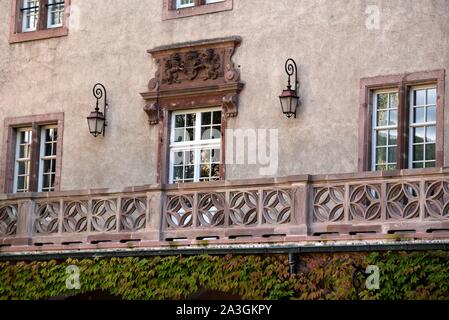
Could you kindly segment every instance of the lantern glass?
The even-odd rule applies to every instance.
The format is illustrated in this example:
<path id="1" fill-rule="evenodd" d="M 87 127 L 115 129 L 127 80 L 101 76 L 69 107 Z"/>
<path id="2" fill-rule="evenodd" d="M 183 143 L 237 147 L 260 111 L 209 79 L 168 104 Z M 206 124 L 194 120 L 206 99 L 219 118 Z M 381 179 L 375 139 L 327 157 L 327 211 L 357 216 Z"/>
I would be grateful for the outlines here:
<path id="1" fill-rule="evenodd" d="M 299 100 L 299 97 L 297 96 L 295 91 L 288 88 L 282 92 L 281 96 L 279 96 L 282 109 L 283 113 L 289 118 L 295 115 Z"/>
<path id="2" fill-rule="evenodd" d="M 105 124 L 105 119 L 103 113 L 98 111 L 94 111 L 87 117 L 89 129 L 90 133 L 95 137 L 103 133 Z"/>

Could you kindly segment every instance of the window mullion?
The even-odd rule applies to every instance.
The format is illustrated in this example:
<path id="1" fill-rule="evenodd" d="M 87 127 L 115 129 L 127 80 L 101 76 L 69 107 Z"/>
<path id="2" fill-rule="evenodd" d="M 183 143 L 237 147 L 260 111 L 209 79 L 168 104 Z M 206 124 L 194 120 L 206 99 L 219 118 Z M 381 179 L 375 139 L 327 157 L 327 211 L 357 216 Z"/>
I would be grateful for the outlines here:
<path id="1" fill-rule="evenodd" d="M 34 192 L 38 191 L 39 167 L 40 161 L 40 138 L 41 134 L 40 131 L 40 127 L 36 124 L 32 124 L 32 141 L 31 146 L 30 169 L 30 192 Z"/>
<path id="2" fill-rule="evenodd" d="M 404 169 L 408 168 L 408 155 L 409 151 L 408 144 L 408 106 L 407 91 L 405 85 L 401 84 L 399 88 L 398 103 L 398 137 L 397 144 L 398 142 L 397 151 L 397 169 Z"/>

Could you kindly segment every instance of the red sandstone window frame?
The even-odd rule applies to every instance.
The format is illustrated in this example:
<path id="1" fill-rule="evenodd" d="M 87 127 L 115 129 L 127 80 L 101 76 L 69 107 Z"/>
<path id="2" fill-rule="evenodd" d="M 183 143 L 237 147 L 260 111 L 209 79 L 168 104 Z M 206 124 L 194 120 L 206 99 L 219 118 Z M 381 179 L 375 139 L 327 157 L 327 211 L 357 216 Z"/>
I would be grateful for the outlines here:
<path id="1" fill-rule="evenodd" d="M 40 13 L 36 31 L 22 32 L 22 26 L 23 12 L 20 10 L 23 6 L 23 0 L 12 0 L 11 12 L 9 44 L 31 41 L 66 36 L 68 35 L 68 25 L 71 0 L 64 0 L 64 14 L 62 26 L 53 28 L 47 28 L 47 6 L 48 0 L 41 0 L 39 6 Z"/>
<path id="2" fill-rule="evenodd" d="M 206 0 L 195 0 L 195 5 L 191 7 L 185 8 L 176 8 L 176 0 L 163 0 L 163 7 L 162 20 L 167 20 L 187 17 L 218 12 L 225 11 L 233 9 L 233 0 L 225 0 L 218 2 L 206 4 Z"/>
<path id="3" fill-rule="evenodd" d="M 373 95 L 374 91 L 382 89 L 397 89 L 399 93 L 398 114 L 398 136 L 397 159 L 397 170 L 409 169 L 408 153 L 409 147 L 409 92 L 412 87 L 416 86 L 434 84 L 437 90 L 436 133 L 436 167 L 443 167 L 444 163 L 444 128 L 445 84 L 445 70 L 439 70 L 409 73 L 397 75 L 379 76 L 366 78 L 362 78 L 360 82 L 359 134 L 358 151 L 358 172 L 372 171 L 372 125 Z"/>
<path id="4" fill-rule="evenodd" d="M 27 127 L 32 128 L 31 164 L 30 187 L 30 192 L 37 192 L 38 188 L 40 153 L 40 149 L 41 128 L 50 125 L 55 125 L 58 131 L 56 161 L 56 167 L 54 191 L 56 192 L 60 191 L 61 179 L 62 156 L 64 121 L 64 113 L 46 114 L 20 117 L 6 118 L 4 122 L 4 129 L 3 148 L 1 154 L 0 178 L 0 193 L 14 193 L 14 175 L 16 148 L 17 129 Z"/>

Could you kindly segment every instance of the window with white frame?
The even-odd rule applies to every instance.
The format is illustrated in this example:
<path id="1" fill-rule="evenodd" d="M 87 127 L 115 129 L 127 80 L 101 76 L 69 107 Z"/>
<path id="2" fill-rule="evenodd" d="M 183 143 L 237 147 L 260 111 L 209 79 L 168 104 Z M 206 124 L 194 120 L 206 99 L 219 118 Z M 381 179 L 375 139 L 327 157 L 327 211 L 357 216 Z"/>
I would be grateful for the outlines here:
<path id="1" fill-rule="evenodd" d="M 14 192 L 22 193 L 23 192 L 30 192 L 30 173 L 32 138 L 32 128 L 21 128 L 17 130 L 16 147 L 15 161 L 14 180 Z"/>
<path id="2" fill-rule="evenodd" d="M 23 18 L 22 32 L 28 32 L 37 30 L 37 27 L 39 19 L 39 10 L 40 6 L 39 1 L 35 0 L 24 0 L 23 8 L 21 9 L 23 13 Z"/>
<path id="3" fill-rule="evenodd" d="M 208 4 L 220 2 L 225 1 L 223 0 L 206 0 L 205 3 Z"/>
<path id="4" fill-rule="evenodd" d="M 195 6 L 195 0 L 176 0 L 176 8 L 180 9 L 182 8 L 186 8 Z"/>
<path id="5" fill-rule="evenodd" d="M 39 172 L 39 183 L 38 192 L 50 192 L 55 190 L 56 165 L 57 147 L 57 126 L 48 126 L 41 129 L 40 157 Z"/>
<path id="6" fill-rule="evenodd" d="M 409 168 L 421 168 L 436 167 L 436 90 L 435 86 L 428 86 L 426 87 L 413 87 L 410 91 L 410 109 L 409 113 L 410 117 L 410 136 L 413 137 L 409 144 Z"/>
<path id="7" fill-rule="evenodd" d="M 172 113 L 170 144 L 170 175 L 169 179 L 170 183 L 180 183 L 193 182 L 212 181 L 220 179 L 221 152 L 221 133 L 222 129 L 221 124 L 222 112 L 218 107 L 213 109 L 207 109 L 187 111 L 178 111 Z"/>
<path id="8" fill-rule="evenodd" d="M 398 117 L 398 91 L 392 90 L 388 91 L 378 91 L 374 93 L 373 106 L 373 117 L 372 158 L 372 162 L 373 170 L 378 171 L 393 170 L 397 168 L 397 157 Z"/>
<path id="9" fill-rule="evenodd" d="M 48 0 L 48 4 L 47 5 L 48 9 L 47 22 L 47 28 L 52 28 L 61 27 L 63 24 L 64 12 L 64 8 L 65 2 L 62 0 Z"/>

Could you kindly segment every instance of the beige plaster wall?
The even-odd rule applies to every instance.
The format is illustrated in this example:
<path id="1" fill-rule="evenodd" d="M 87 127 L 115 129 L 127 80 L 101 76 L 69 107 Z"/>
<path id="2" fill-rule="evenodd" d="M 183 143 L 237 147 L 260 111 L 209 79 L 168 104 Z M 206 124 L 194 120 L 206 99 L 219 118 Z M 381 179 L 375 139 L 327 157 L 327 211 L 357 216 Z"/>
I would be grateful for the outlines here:
<path id="1" fill-rule="evenodd" d="M 68 37 L 9 45 L 8 41 L 10 17 L 10 0 L 0 0 L 0 135 L 4 133 L 3 118 L 64 111 L 65 123 L 62 169 L 62 189 L 110 188 L 119 189 L 125 186 L 149 184 L 156 182 L 157 142 L 157 129 L 148 125 L 146 116 L 142 109 L 144 102 L 140 96 L 155 71 L 155 65 L 145 50 L 161 45 L 235 35 L 241 36 L 243 41 L 234 58 L 235 64 L 241 66 L 242 81 L 247 84 L 241 96 L 238 118 L 229 120 L 229 128 L 278 128 L 280 143 L 278 176 L 308 173 L 312 174 L 353 172 L 357 170 L 358 113 L 359 105 L 359 81 L 362 77 L 449 68 L 449 0 L 234 0 L 234 10 L 162 22 L 162 0 L 70 0 L 79 17 L 76 28 L 71 28 Z M 285 84 L 284 61 L 290 56 L 299 62 L 302 104 L 297 120 L 286 119 L 280 111 L 278 96 Z M 105 138 L 94 139 L 88 132 L 85 118 L 93 107 L 92 85 L 100 81 L 107 87 L 110 101 L 109 127 Z M 227 168 L 227 179 L 253 178 L 259 175 L 258 167 L 235 165 Z M 367 5 L 377 4 L 381 12 L 380 30 L 368 30 L 365 25 Z M 449 112 L 446 112 L 445 164 L 449 165 Z M 449 89 L 445 97 L 449 104 Z"/>

